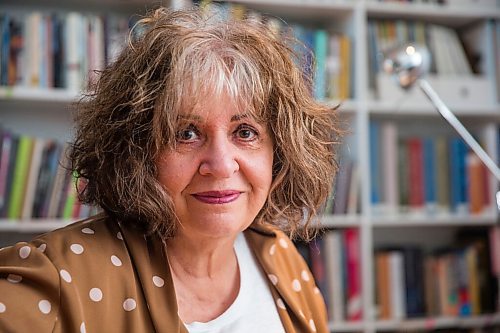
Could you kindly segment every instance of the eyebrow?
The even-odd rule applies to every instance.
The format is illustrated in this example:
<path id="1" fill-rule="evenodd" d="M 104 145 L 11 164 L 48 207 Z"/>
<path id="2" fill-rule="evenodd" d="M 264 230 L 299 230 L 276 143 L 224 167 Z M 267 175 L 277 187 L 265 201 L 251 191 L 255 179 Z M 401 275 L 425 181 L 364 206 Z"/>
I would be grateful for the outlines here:
<path id="1" fill-rule="evenodd" d="M 180 115 L 179 114 L 178 119 L 187 120 L 192 120 L 197 121 L 199 122 L 203 120 L 203 118 L 197 115 L 193 115 L 187 114 L 189 115 Z M 243 114 L 233 115 L 231 118 L 231 122 L 239 121 L 242 119 L 248 118 L 250 116 L 247 113 Z"/>

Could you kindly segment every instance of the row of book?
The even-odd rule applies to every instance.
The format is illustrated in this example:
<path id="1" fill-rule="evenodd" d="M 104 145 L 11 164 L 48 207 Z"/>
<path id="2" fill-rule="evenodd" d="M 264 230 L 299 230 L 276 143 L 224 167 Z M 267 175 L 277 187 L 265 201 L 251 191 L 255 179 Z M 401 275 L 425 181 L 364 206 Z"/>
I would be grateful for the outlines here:
<path id="1" fill-rule="evenodd" d="M 381 320 L 399 320 L 409 318 L 468 317 L 497 312 L 496 303 L 499 291 L 495 278 L 500 272 L 500 227 L 479 230 L 461 229 L 450 240 L 450 244 L 424 248 L 420 245 L 413 244 L 377 246 L 374 256 L 374 275 L 375 303 L 377 307 L 377 318 Z M 362 302 L 361 267 L 362 263 L 361 254 L 360 231 L 356 228 L 327 230 L 309 243 L 297 242 L 297 248 L 308 264 L 323 295 L 326 303 L 330 321 L 337 323 L 362 320 L 363 316 Z"/>
<path id="2" fill-rule="evenodd" d="M 0 85 L 7 86 L 19 86 L 41 88 L 62 88 L 78 92 L 86 88 L 83 83 L 94 78 L 94 71 L 102 69 L 106 63 L 112 62 L 122 48 L 128 36 L 129 27 L 134 23 L 125 18 L 118 15 L 99 15 L 76 12 L 55 13 L 38 11 L 29 12 L 4 12 L 0 14 Z"/>
<path id="3" fill-rule="evenodd" d="M 398 135 L 398 126 L 394 121 L 370 121 L 370 128 L 371 202 L 375 212 L 392 214 L 397 213 L 422 213 L 430 215 L 455 213 L 460 214 L 480 214 L 488 211 L 491 206 L 491 195 L 488 171 L 476 154 L 469 150 L 464 141 L 460 137 L 440 135 L 432 136 L 410 136 Z"/>
<path id="4" fill-rule="evenodd" d="M 295 47 L 295 52 L 299 57 L 298 61 L 306 74 L 313 77 L 312 88 L 315 97 L 319 100 L 329 99 L 344 100 L 352 97 L 351 61 L 352 55 L 351 38 L 343 33 L 292 22 L 286 23 L 282 20 L 269 15 L 264 15 L 241 4 L 222 1 L 209 1 L 205 0 L 199 2 L 200 7 L 209 13 L 212 6 L 216 6 L 221 14 L 226 18 L 240 19 L 245 18 L 267 24 L 275 34 L 293 36 L 301 43 Z"/>
<path id="5" fill-rule="evenodd" d="M 441 75 L 472 75 L 472 69 L 461 41 L 457 33 L 454 29 L 444 26 L 433 24 L 428 24 L 421 21 L 389 20 L 369 20 L 368 25 L 370 63 L 370 75 L 375 76 L 381 70 L 380 61 L 383 54 L 393 48 L 411 42 L 421 45 L 426 46 L 431 54 L 432 62 L 431 72 Z"/>
<path id="6" fill-rule="evenodd" d="M 64 167 L 67 150 L 67 146 L 54 140 L 45 139 L 16 134 L 3 129 L 0 134 L 1 139 L 0 172 L 0 219 L 26 220 L 37 218 L 60 218 L 67 219 L 84 218 L 96 213 L 96 209 L 81 204 L 77 198 L 75 180 L 71 172 Z"/>
<path id="7" fill-rule="evenodd" d="M 490 251 L 490 242 L 487 234 L 473 239 L 469 234 L 452 248 L 440 249 L 427 254 L 420 246 L 407 246 L 378 249 L 375 255 L 375 270 L 376 302 L 378 310 L 378 319 L 385 320 L 424 317 L 455 317 L 472 316 L 496 311 L 496 297 L 497 293 L 495 280 L 491 270 Z"/>
<path id="8" fill-rule="evenodd" d="M 360 178 L 358 164 L 352 159 L 345 157 L 340 159 L 338 174 L 336 175 L 333 190 L 325 205 L 324 214 L 345 215 L 355 215 L 360 212 Z"/>
<path id="9" fill-rule="evenodd" d="M 430 4 L 441 5 L 449 7 L 478 6 L 483 6 L 488 7 L 493 9 L 497 8 L 497 0 L 369 0 L 372 1 L 390 3 L 397 3 L 420 4 Z"/>
<path id="10" fill-rule="evenodd" d="M 363 319 L 361 280 L 360 236 L 358 228 L 348 228 L 343 230 L 330 230 L 325 233 L 308 244 L 300 243 L 296 244 L 299 250 L 311 269 L 317 284 L 321 291 L 327 305 L 329 319 L 334 322 L 353 321 L 358 321 Z"/>

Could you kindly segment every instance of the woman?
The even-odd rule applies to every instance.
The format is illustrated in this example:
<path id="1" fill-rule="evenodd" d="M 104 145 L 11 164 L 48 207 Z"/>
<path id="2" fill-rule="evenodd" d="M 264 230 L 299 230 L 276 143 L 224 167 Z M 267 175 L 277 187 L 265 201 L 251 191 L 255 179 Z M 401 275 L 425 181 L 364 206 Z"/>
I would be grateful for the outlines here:
<path id="1" fill-rule="evenodd" d="M 322 298 L 306 265 L 287 236 L 311 236 L 308 226 L 327 197 L 335 171 L 334 148 L 338 132 L 333 111 L 314 101 L 301 71 L 296 65 L 285 36 L 275 36 L 264 26 L 254 22 L 221 20 L 217 15 L 204 16 L 196 10 L 172 11 L 160 9 L 138 22 L 133 38 L 117 60 L 101 73 L 91 95 L 80 103 L 77 118 L 77 133 L 70 156 L 71 166 L 83 182 L 78 192 L 82 201 L 102 207 L 102 214 L 41 236 L 28 243 L 21 243 L 0 252 L 0 332 L 13 332 L 98 332 L 328 332 L 326 313 Z"/>

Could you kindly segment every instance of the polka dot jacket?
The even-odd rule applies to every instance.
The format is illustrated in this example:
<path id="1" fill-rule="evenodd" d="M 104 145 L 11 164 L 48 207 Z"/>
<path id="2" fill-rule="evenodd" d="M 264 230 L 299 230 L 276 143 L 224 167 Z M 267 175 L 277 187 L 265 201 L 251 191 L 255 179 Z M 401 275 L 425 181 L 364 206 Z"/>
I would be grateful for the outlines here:
<path id="1" fill-rule="evenodd" d="M 102 217 L 98 217 L 76 223 L 41 236 L 28 243 L 21 243 L 0 250 L 0 333 L 23 332 L 64 332 L 97 333 L 188 332 L 177 314 L 177 305 L 172 280 L 161 240 L 155 236 L 147 237 L 133 229 Z M 328 332 L 324 301 L 304 261 L 288 238 L 280 231 L 261 227 L 245 230 L 245 236 L 257 259 L 267 275 L 272 294 L 286 332 Z"/>

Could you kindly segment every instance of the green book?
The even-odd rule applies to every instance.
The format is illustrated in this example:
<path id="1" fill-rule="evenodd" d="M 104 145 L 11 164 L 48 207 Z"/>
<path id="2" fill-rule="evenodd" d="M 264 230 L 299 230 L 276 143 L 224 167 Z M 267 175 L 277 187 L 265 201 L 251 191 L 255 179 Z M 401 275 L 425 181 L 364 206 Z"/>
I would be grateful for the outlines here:
<path id="1" fill-rule="evenodd" d="M 20 218 L 22 210 L 25 191 L 31 159 L 31 154 L 34 140 L 28 136 L 22 135 L 19 140 L 17 155 L 16 157 L 11 189 L 7 217 L 11 219 L 15 219 Z"/>
<path id="2" fill-rule="evenodd" d="M 67 185 L 67 191 L 66 195 L 67 195 L 65 203 L 63 210 L 62 217 L 65 219 L 69 219 L 73 217 L 73 212 L 76 201 L 76 190 L 75 185 L 76 179 L 74 175 L 75 174 L 73 174 L 68 177 L 71 177 Z"/>

